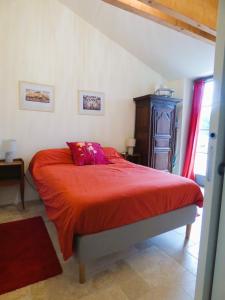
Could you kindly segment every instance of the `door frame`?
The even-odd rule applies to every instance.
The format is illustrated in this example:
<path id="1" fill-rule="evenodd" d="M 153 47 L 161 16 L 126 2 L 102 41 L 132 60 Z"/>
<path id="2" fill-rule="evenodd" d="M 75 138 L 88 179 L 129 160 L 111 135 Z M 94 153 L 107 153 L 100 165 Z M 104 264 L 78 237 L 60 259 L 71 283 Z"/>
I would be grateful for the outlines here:
<path id="1" fill-rule="evenodd" d="M 210 300 L 212 295 L 212 289 L 216 252 L 218 233 L 221 205 L 222 193 L 223 177 L 218 174 L 218 168 L 220 164 L 224 160 L 225 146 L 225 132 L 224 128 L 225 120 L 225 41 L 225 0 L 220 0 L 218 12 L 217 37 L 215 58 L 214 81 L 214 98 L 210 126 L 210 131 L 211 137 L 209 141 L 207 175 L 205 185 L 205 197 L 203 217 L 200 247 L 200 251 L 197 275 L 197 280 L 195 298 L 197 300 Z"/>

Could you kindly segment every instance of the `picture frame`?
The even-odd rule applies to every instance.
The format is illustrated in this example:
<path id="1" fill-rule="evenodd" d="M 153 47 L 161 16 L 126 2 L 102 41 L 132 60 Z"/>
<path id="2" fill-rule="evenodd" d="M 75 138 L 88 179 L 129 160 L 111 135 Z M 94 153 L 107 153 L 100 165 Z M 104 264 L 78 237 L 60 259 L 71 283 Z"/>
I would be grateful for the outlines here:
<path id="1" fill-rule="evenodd" d="M 54 110 L 54 86 L 44 84 L 32 83 L 33 82 L 20 81 L 19 84 L 19 106 L 21 110 L 43 111 L 44 112 L 53 112 Z"/>
<path id="2" fill-rule="evenodd" d="M 78 93 L 78 100 L 79 110 L 79 114 L 86 115 L 104 115 L 105 113 L 105 94 L 101 92 L 97 92 L 80 90 Z"/>

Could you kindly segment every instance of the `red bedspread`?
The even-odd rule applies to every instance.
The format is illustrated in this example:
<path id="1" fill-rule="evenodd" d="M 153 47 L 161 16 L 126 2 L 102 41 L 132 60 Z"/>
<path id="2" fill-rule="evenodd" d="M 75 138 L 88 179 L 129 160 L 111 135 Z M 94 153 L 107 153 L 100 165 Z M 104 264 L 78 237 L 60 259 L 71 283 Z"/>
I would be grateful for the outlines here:
<path id="1" fill-rule="evenodd" d="M 81 235 L 99 232 L 105 230 L 121 226 L 177 209 L 194 203 L 201 207 L 203 203 L 203 197 L 200 188 L 191 180 L 142 166 L 133 164 L 121 158 L 111 158 L 112 164 L 106 165 L 99 165 L 77 166 L 73 164 L 69 149 L 53 149 L 51 150 L 44 150 L 37 153 L 31 162 L 30 169 L 39 193 L 44 202 L 49 219 L 55 223 L 57 230 L 61 248 L 63 254 L 65 259 L 69 258 L 72 254 L 72 245 L 74 235 L 81 234 Z"/>

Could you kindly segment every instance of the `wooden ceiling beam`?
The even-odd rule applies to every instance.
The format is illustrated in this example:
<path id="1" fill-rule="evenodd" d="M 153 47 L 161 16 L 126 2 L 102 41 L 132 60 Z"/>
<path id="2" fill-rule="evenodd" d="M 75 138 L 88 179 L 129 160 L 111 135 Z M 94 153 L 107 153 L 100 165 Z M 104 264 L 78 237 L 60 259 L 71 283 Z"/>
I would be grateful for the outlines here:
<path id="1" fill-rule="evenodd" d="M 105 2 L 122 9 L 133 13 L 161 24 L 174 29 L 180 32 L 184 32 L 190 36 L 206 41 L 214 45 L 216 39 L 215 35 L 211 34 L 184 22 L 173 17 L 169 15 L 138 0 L 102 0 Z"/>
<path id="2" fill-rule="evenodd" d="M 218 4 L 218 0 L 174 0 L 138 0 L 165 13 L 195 27 L 207 32 L 213 35 L 216 35 L 217 17 Z"/>

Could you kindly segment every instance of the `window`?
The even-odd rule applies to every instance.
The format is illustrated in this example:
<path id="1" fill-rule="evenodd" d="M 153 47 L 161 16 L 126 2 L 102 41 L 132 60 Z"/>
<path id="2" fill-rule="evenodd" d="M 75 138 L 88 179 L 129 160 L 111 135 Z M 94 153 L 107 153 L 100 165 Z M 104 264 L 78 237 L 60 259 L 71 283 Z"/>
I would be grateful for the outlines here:
<path id="1" fill-rule="evenodd" d="M 196 180 L 200 185 L 204 185 L 204 179 L 206 174 L 207 162 L 208 151 L 209 133 L 210 118 L 212 107 L 213 94 L 214 84 L 213 80 L 208 80 L 205 84 L 201 110 L 200 117 L 200 123 L 197 147 L 195 160 L 194 171 L 196 175 Z"/>

